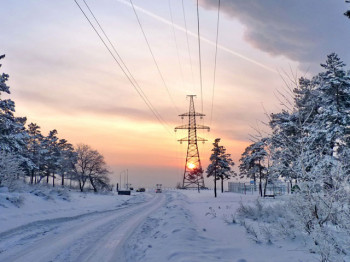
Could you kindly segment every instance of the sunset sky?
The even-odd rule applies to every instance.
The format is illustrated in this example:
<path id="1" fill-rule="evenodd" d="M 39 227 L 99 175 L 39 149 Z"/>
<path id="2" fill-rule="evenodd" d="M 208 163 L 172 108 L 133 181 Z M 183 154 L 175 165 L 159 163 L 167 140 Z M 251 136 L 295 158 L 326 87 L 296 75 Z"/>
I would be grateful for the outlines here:
<path id="1" fill-rule="evenodd" d="M 60 138 L 64 138 L 73 144 L 82 143 L 88 144 L 102 153 L 113 172 L 114 182 L 118 181 L 120 172 L 128 168 L 130 182 L 136 186 L 150 186 L 161 183 L 167 186 L 175 186 L 182 178 L 187 144 L 180 145 L 176 140 L 186 136 L 185 132 L 173 132 L 175 126 L 183 124 L 179 115 L 188 111 L 189 102 L 185 95 L 192 94 L 198 95 L 195 101 L 196 110 L 201 112 L 201 101 L 196 11 L 196 0 L 184 0 L 189 46 L 188 51 L 182 4 L 182 0 L 133 0 L 135 7 L 174 104 L 171 100 L 153 61 L 129 1 L 119 0 L 86 0 L 146 96 L 167 124 L 167 129 L 157 121 L 106 49 L 73 0 L 56 1 L 50 0 L 4 0 L 1 5 L 1 16 L 0 53 L 6 54 L 6 59 L 2 61 L 2 71 L 10 75 L 11 98 L 16 102 L 16 116 L 27 116 L 29 122 L 38 123 L 45 135 L 52 129 L 57 129 Z M 209 140 L 205 145 L 200 144 L 200 153 L 204 168 L 207 167 L 212 142 L 218 136 L 237 165 L 240 155 L 249 143 L 249 135 L 260 120 L 265 120 L 264 114 L 278 111 L 281 107 L 276 96 L 277 90 L 283 90 L 284 84 L 279 73 L 311 75 L 321 70 L 320 65 L 328 54 L 335 51 L 349 65 L 350 21 L 342 14 L 349 8 L 343 0 L 221 0 L 221 5 L 214 107 L 211 123 L 211 117 L 217 13 L 218 0 L 199 0 L 202 61 L 204 120 L 199 123 L 211 126 L 211 133 L 198 133 Z M 79 0 L 79 4 L 92 19 L 83 1 Z M 174 28 L 171 24 L 169 2 L 172 12 Z"/>

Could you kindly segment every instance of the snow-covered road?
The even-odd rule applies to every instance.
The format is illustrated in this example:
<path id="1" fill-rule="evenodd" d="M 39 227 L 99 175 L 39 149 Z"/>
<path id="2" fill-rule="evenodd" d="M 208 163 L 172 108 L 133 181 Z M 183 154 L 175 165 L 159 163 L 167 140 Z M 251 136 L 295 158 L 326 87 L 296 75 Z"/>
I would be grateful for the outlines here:
<path id="1" fill-rule="evenodd" d="M 44 220 L 30 223 L 0 234 L 0 261 L 35 261 L 39 262 L 56 261 L 125 261 L 122 247 L 124 243 L 139 224 L 147 218 L 147 216 L 165 204 L 165 194 L 155 194 L 143 203 L 137 203 L 125 205 L 112 210 L 96 212 L 72 217 Z"/>
<path id="2" fill-rule="evenodd" d="M 241 202 L 248 203 L 254 201 L 257 196 L 228 193 L 220 194 L 214 199 L 212 190 L 198 192 L 189 190 L 169 190 L 157 195 L 152 191 L 144 193 L 135 193 L 131 196 L 100 195 L 71 193 L 70 200 L 61 200 L 56 196 L 49 199 L 25 194 L 26 200 L 25 204 L 19 208 L 10 206 L 7 201 L 0 201 L 0 261 L 71 262 L 83 262 L 87 261 L 100 262 L 154 262 L 260 262 L 310 262 L 317 261 L 313 255 L 309 253 L 302 242 L 281 240 L 268 243 L 262 239 L 259 243 L 250 237 L 243 226 L 238 223 L 232 223 L 233 216 Z M 264 201 L 276 201 L 268 199 Z"/>

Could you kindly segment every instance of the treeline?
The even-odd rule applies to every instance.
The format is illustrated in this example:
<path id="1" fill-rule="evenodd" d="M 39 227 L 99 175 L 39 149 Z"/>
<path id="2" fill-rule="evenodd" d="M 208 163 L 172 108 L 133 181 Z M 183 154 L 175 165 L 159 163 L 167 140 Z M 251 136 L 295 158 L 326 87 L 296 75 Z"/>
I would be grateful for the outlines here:
<path id="1" fill-rule="evenodd" d="M 268 124 L 271 129 L 270 135 L 262 137 L 247 147 L 240 160 L 240 167 L 241 175 L 259 182 L 260 193 L 263 194 L 262 181 L 267 182 L 282 178 L 292 183 L 307 182 L 311 186 L 326 190 L 336 190 L 341 183 L 349 182 L 350 166 L 350 73 L 344 69 L 345 65 L 336 54 L 332 53 L 327 58 L 326 62 L 322 66 L 325 70 L 311 79 L 302 77 L 295 84 L 294 88 L 287 88 L 285 96 L 285 109 L 278 113 L 270 114 Z"/>
<path id="2" fill-rule="evenodd" d="M 263 187 L 268 183 L 283 179 L 294 184 L 294 193 L 288 198 L 280 199 L 284 206 L 277 206 L 278 210 L 268 209 L 269 215 L 265 217 L 265 221 L 282 231 L 286 232 L 286 236 L 293 239 L 298 235 L 312 244 L 312 251 L 321 255 L 321 261 L 345 261 L 344 257 L 349 256 L 350 234 L 350 144 L 350 73 L 345 69 L 345 65 L 335 53 L 328 55 L 326 62 L 322 66 L 324 71 L 309 79 L 303 77 L 293 84 L 295 88 L 287 89 L 285 95 L 285 109 L 278 113 L 270 114 L 268 124 L 271 129 L 270 134 L 260 138 L 247 147 L 240 160 L 240 166 L 241 176 L 247 177 L 258 182 L 261 196 L 265 194 Z M 259 203 L 255 210 L 263 210 Z M 241 211 L 247 215 L 246 210 L 242 206 Z"/>
<path id="3" fill-rule="evenodd" d="M 80 144 L 75 147 L 65 139 L 60 139 L 56 130 L 51 130 L 47 136 L 42 134 L 39 126 L 35 123 L 31 123 L 26 127 L 26 117 L 17 117 L 14 115 L 15 109 L 15 103 L 10 99 L 3 99 L 4 93 L 10 94 L 10 88 L 6 83 L 9 78 L 8 74 L 3 73 L 0 76 L 0 186 L 14 187 L 17 181 L 21 179 L 31 184 L 50 183 L 54 186 L 58 183 L 64 187 L 69 180 L 69 185 L 78 184 L 81 191 L 83 191 L 89 183 L 95 192 L 110 189 L 109 180 L 108 176 L 109 172 L 103 156 L 98 151 L 94 150 L 88 145 Z M 0 60 L 6 56 L 1 55 Z"/>

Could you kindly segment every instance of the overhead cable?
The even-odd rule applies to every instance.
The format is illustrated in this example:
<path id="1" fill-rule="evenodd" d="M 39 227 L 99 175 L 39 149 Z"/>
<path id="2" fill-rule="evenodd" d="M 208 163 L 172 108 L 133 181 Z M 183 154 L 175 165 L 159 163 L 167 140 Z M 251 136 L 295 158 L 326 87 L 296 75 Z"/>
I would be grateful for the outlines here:
<path id="1" fill-rule="evenodd" d="M 130 75 L 132 74 L 128 75 L 127 71 L 130 72 L 129 70 L 124 69 L 122 65 L 115 56 L 104 40 L 100 34 L 87 15 L 77 1 L 78 0 L 74 0 L 74 1 L 89 23 L 95 32 L 114 60 L 132 85 L 144 102 L 158 121 L 159 121 L 170 134 L 172 134 L 167 126 L 165 121 L 162 119 L 160 115 L 155 109 L 144 93 L 143 93 L 141 88 L 136 84 L 134 83 L 133 79 L 136 80 Z M 118 57 L 120 57 L 118 53 L 115 49 L 116 54 L 117 53 Z M 125 64 L 123 64 L 126 68 L 127 68 Z M 96 21 L 98 20 L 95 17 Z M 85 4 L 86 4 L 85 0 L 84 0 Z M 89 10 L 91 11 L 90 7 Z"/>
<path id="2" fill-rule="evenodd" d="M 186 36 L 187 46 L 188 53 L 190 64 L 192 80 L 194 91 L 195 89 L 194 75 L 193 72 L 192 59 L 190 49 L 189 40 L 188 35 L 187 22 L 184 4 L 184 0 L 182 0 L 182 5 L 183 15 L 185 27 Z M 174 24 L 173 25 L 175 28 Z"/>
<path id="3" fill-rule="evenodd" d="M 218 0 L 218 6 L 217 21 L 216 42 L 215 47 L 215 51 L 214 68 L 213 80 L 212 97 L 211 109 L 210 118 L 210 126 L 212 123 L 213 114 L 214 100 L 215 88 L 216 80 L 216 76 L 217 58 L 218 42 L 219 30 L 220 12 L 220 0 Z"/>
<path id="4" fill-rule="evenodd" d="M 167 85 L 164 78 L 162 73 L 156 60 L 149 42 L 142 25 L 140 20 L 133 3 L 132 0 L 130 0 L 130 3 L 131 5 L 138 23 L 143 35 L 147 45 L 152 57 L 158 72 L 160 76 L 164 86 L 172 103 L 175 108 L 178 113 L 179 111 L 175 103 Z"/>
<path id="5" fill-rule="evenodd" d="M 178 62 L 181 76 L 183 85 L 184 87 L 184 77 L 182 68 L 181 63 L 180 55 L 179 51 L 178 44 L 175 31 L 174 24 L 173 15 L 172 13 L 171 0 L 168 0 L 169 11 L 171 20 L 172 28 L 173 35 L 176 49 L 177 53 Z"/>
<path id="6" fill-rule="evenodd" d="M 200 81 L 200 85 L 201 101 L 201 108 L 203 114 L 203 96 L 202 79 L 202 70 L 201 53 L 200 35 L 200 30 L 199 13 L 199 0 L 197 0 L 197 28 L 198 42 L 198 46 L 199 64 Z"/>

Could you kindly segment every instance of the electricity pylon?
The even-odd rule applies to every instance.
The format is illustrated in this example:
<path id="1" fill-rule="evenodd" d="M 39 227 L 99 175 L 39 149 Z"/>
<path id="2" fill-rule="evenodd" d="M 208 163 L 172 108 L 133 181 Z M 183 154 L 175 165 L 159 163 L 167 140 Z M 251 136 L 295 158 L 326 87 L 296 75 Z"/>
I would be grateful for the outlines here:
<path id="1" fill-rule="evenodd" d="M 198 116 L 202 119 L 205 115 L 201 113 L 196 113 L 193 99 L 197 95 L 187 95 L 187 97 L 190 97 L 190 101 L 189 112 L 179 115 L 183 119 L 188 116 L 188 125 L 184 125 L 175 127 L 175 132 L 180 129 L 184 129 L 188 130 L 188 136 L 184 138 L 177 140 L 181 143 L 184 142 L 188 142 L 186 161 L 183 178 L 183 188 L 203 188 L 205 187 L 204 183 L 203 172 L 199 155 L 198 145 L 197 142 L 199 141 L 205 143 L 206 139 L 198 137 L 197 132 L 198 129 L 205 129 L 209 131 L 211 130 L 208 126 L 200 125 L 196 124 L 196 117 Z"/>

